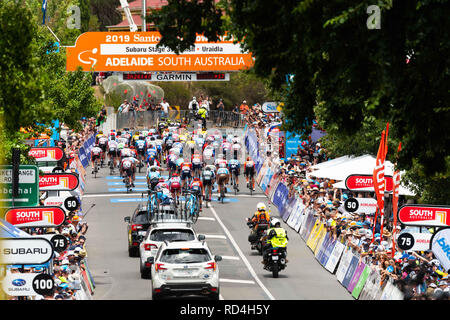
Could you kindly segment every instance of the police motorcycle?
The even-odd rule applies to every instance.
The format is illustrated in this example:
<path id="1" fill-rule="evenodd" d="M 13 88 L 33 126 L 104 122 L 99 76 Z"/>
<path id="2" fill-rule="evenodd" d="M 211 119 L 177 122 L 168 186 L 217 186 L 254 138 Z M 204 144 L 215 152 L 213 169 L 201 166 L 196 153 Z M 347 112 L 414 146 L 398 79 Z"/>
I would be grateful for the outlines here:
<path id="1" fill-rule="evenodd" d="M 252 250 L 256 250 L 262 255 L 265 242 L 263 239 L 267 229 L 270 227 L 270 221 L 264 221 L 256 222 L 252 221 L 252 218 L 246 218 L 247 226 L 253 231 L 248 235 L 248 240 L 250 243 Z M 261 203 L 258 203 L 257 208 L 258 210 L 262 208 L 265 210 L 265 205 Z"/>
<path id="2" fill-rule="evenodd" d="M 268 271 L 272 272 L 273 278 L 278 278 L 280 271 L 285 269 L 287 265 L 288 260 L 287 259 L 287 254 L 286 247 L 287 239 L 279 243 L 277 237 L 276 235 L 272 240 L 272 245 L 266 244 L 263 248 L 263 259 L 264 269 Z M 272 227 L 280 223 L 278 219 L 274 219 L 270 222 Z M 271 228 L 273 232 L 277 232 Z M 263 238 L 267 238 L 267 234 L 266 236 Z"/>

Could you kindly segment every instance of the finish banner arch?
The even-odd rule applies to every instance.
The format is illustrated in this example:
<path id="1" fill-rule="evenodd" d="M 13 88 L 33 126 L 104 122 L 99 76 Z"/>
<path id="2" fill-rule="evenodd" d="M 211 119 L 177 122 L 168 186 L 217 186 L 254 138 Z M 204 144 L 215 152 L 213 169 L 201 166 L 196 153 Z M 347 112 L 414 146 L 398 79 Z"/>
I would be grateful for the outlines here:
<path id="1" fill-rule="evenodd" d="M 198 35 L 194 46 L 178 55 L 167 47 L 157 47 L 161 36 L 160 32 L 87 32 L 80 35 L 72 47 L 67 47 L 66 71 L 75 71 L 79 66 L 84 71 L 149 71 L 175 72 L 236 71 L 247 69 L 253 66 L 253 59 L 251 53 L 243 53 L 239 44 L 223 37 L 217 42 L 208 42 L 206 37 Z"/>

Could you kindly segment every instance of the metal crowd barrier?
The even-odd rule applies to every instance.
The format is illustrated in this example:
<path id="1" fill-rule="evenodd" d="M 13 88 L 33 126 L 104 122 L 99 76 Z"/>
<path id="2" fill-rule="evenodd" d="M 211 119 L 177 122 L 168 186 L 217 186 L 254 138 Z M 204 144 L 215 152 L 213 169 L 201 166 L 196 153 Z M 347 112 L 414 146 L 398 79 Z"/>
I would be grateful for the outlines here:
<path id="1" fill-rule="evenodd" d="M 170 110 L 167 116 L 161 111 L 149 111 L 131 111 L 124 113 L 117 113 L 116 118 L 116 129 L 121 130 L 119 129 L 127 128 L 142 129 L 157 125 L 158 121 L 162 119 L 167 118 L 173 121 L 177 121 L 181 122 L 185 119 L 190 124 L 196 119 L 195 115 L 187 110 Z M 226 127 L 243 128 L 245 125 L 245 120 L 242 115 L 227 111 L 221 111 L 213 110 L 208 113 L 207 123 L 208 127 L 214 126 L 221 127 Z"/>

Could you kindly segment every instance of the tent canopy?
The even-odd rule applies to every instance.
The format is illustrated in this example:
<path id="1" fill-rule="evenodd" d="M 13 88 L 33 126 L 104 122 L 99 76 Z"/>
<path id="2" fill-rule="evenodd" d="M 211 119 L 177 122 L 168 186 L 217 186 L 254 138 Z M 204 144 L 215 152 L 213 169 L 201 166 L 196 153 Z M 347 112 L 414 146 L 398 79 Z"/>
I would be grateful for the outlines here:
<path id="1" fill-rule="evenodd" d="M 340 157 L 311 167 L 318 170 L 309 173 L 309 176 L 317 178 L 325 178 L 338 181 L 340 182 L 333 184 L 334 187 L 342 189 L 346 189 L 345 185 L 345 181 L 347 177 L 353 174 L 366 175 L 373 175 L 373 171 L 376 163 L 376 158 L 371 155 L 363 155 L 358 157 L 346 156 Z M 393 176 L 394 168 L 393 162 L 385 161 L 385 176 Z M 404 195 L 415 196 L 414 192 L 400 185 L 399 192 L 400 195 Z M 374 188 L 368 188 L 366 189 L 361 189 L 362 192 L 373 192 Z M 403 174 L 400 171 L 400 176 Z"/>

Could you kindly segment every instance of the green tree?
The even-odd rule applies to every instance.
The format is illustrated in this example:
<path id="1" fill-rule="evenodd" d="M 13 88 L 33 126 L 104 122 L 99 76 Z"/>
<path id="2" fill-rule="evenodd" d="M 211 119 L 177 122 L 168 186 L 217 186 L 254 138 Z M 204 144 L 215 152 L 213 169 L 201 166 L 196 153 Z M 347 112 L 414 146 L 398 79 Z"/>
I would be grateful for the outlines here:
<path id="1" fill-rule="evenodd" d="M 218 20 L 209 15 L 210 9 L 196 1 L 189 1 L 192 8 L 197 4 L 195 12 L 183 10 L 186 1 L 169 0 L 167 6 L 149 16 L 149 21 L 154 21 L 164 37 L 160 42 L 175 50 L 183 50 L 193 43 L 192 33 L 224 34 L 226 29 L 250 51 L 255 59 L 254 71 L 257 75 L 268 78 L 273 89 L 284 93 L 285 129 L 298 132 L 309 132 L 314 118 L 319 117 L 321 126 L 326 130 L 334 131 L 339 130 L 339 140 L 343 143 L 364 135 L 355 135 L 367 126 L 367 119 L 376 119 L 376 123 L 390 123 L 389 136 L 395 141 L 401 141 L 403 146 L 398 163 L 401 169 L 411 169 L 416 162 L 427 177 L 442 174 L 447 178 L 447 195 L 450 199 L 448 150 L 450 135 L 444 129 L 450 120 L 450 92 L 448 88 L 450 73 L 448 54 L 450 47 L 449 33 L 442 30 L 450 30 L 449 0 L 423 0 L 403 1 L 381 0 L 376 2 L 381 23 L 379 28 L 372 28 L 371 19 L 377 17 L 377 13 L 368 13 L 368 8 L 374 4 L 373 0 L 349 1 L 306 0 L 302 1 L 237 0 L 221 1 L 223 11 L 217 5 L 215 9 L 226 13 L 226 17 Z M 286 85 L 286 74 L 295 74 L 290 86 Z M 189 17 L 203 17 L 201 27 Z M 371 153 L 376 154 L 376 147 Z"/>

